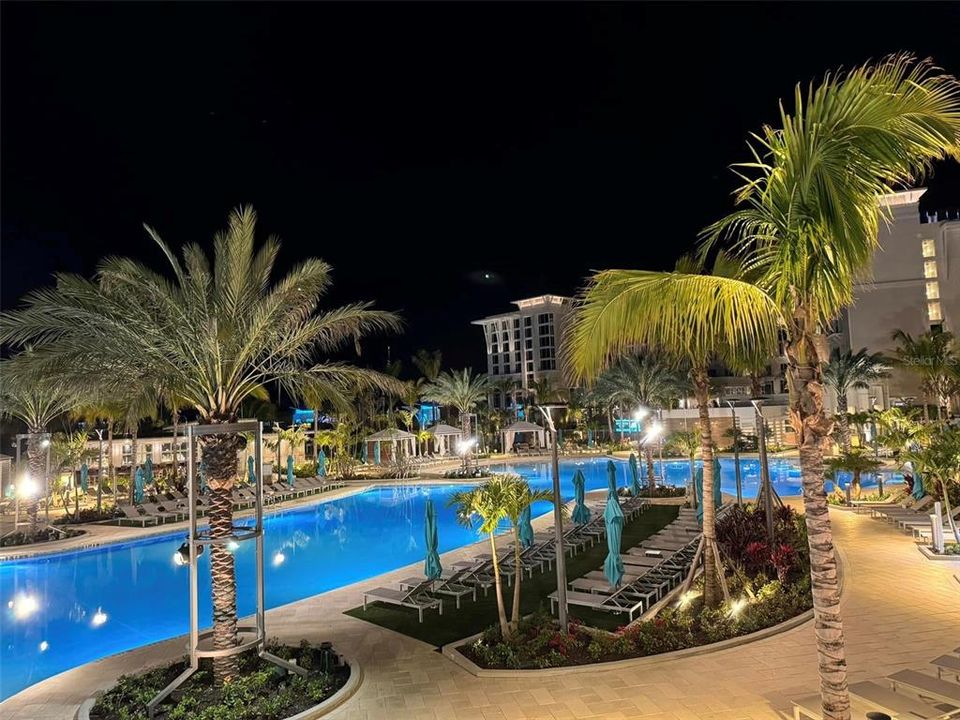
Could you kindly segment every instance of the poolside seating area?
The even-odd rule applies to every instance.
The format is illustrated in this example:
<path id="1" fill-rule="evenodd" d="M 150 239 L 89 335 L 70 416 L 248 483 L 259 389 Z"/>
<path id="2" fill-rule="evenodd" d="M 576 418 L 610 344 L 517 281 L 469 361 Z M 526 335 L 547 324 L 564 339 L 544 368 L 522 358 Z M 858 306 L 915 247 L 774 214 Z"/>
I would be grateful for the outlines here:
<path id="1" fill-rule="evenodd" d="M 938 719 L 943 720 L 960 718 L 960 647 L 956 647 L 952 652 L 935 658 L 928 667 L 920 670 L 906 669 L 893 673 L 881 680 L 859 682 L 850 684 L 851 710 L 853 717 L 870 717 L 869 713 L 883 713 L 895 720 L 902 718 Z M 806 718 L 818 720 L 822 717 L 820 694 L 815 694 L 793 700 L 795 720 Z"/>
<path id="2" fill-rule="evenodd" d="M 910 532 L 913 537 L 919 540 L 930 539 L 932 535 L 932 523 L 931 516 L 935 511 L 935 503 L 932 497 L 928 495 L 918 500 L 909 497 L 901 502 L 854 501 L 854 508 L 857 513 L 869 513 L 871 517 L 883 520 L 906 532 Z M 960 506 L 952 509 L 950 514 L 955 522 L 960 522 Z M 945 528 L 949 526 L 949 521 L 947 511 L 942 508 L 941 515 L 942 524 Z"/>

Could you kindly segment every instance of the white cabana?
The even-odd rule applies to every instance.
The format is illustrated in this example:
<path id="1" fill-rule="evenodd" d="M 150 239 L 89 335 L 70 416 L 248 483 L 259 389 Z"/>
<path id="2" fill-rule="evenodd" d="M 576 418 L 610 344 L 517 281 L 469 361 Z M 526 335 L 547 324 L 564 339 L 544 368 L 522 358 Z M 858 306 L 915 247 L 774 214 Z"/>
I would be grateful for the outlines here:
<path id="1" fill-rule="evenodd" d="M 458 444 L 462 438 L 462 430 L 458 428 L 445 424 L 440 423 L 429 428 L 426 431 L 431 435 L 432 439 L 433 451 L 440 455 L 444 456 L 457 454 L 457 448 Z"/>
<path id="2" fill-rule="evenodd" d="M 504 443 L 503 446 L 505 453 L 514 450 L 516 445 L 526 445 L 531 449 L 547 447 L 546 431 L 543 427 L 527 421 L 517 421 L 502 431 Z"/>
<path id="3" fill-rule="evenodd" d="M 374 433 L 366 438 L 367 448 L 367 457 L 369 462 L 373 462 L 376 455 L 376 446 L 380 446 L 380 463 L 384 464 L 393 460 L 400 454 L 406 457 L 412 457 L 416 455 L 416 436 L 408 432 L 395 428 L 391 428 Z"/>

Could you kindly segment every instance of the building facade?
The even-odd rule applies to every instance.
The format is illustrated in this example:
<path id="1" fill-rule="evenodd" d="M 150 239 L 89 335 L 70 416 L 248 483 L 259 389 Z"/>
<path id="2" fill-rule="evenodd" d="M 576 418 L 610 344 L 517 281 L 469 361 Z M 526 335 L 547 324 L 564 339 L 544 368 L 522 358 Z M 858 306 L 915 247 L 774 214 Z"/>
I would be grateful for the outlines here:
<path id="1" fill-rule="evenodd" d="M 554 388 L 565 385 L 559 367 L 558 353 L 573 306 L 573 298 L 554 295 L 542 295 L 512 302 L 518 307 L 515 311 L 491 316 L 472 322 L 483 329 L 487 361 L 487 374 L 497 387 L 491 394 L 490 401 L 492 408 L 508 410 L 516 408 L 519 398 L 525 397 L 536 384 L 547 382 Z"/>

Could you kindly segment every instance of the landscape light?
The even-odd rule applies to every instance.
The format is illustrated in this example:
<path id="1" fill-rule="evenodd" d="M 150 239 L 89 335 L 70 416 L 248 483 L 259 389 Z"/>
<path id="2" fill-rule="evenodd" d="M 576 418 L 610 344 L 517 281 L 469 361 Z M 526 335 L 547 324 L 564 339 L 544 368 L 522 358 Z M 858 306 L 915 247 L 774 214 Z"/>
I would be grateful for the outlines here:
<path id="1" fill-rule="evenodd" d="M 477 443 L 477 438 L 470 438 L 470 439 L 458 442 L 458 454 L 464 455 L 468 453 Z"/>
<path id="2" fill-rule="evenodd" d="M 46 448 L 50 446 L 50 439 L 48 438 L 44 438 L 40 443 L 41 448 Z"/>
<path id="3" fill-rule="evenodd" d="M 679 604 L 681 608 L 687 607 L 692 601 L 694 599 L 699 596 L 699 592 L 692 590 L 688 590 L 682 594 Z"/>
<path id="4" fill-rule="evenodd" d="M 107 614 L 103 612 L 101 608 L 98 608 L 97 612 L 93 616 L 90 624 L 94 627 L 98 627 L 102 625 L 106 622 L 108 618 Z"/>
<path id="5" fill-rule="evenodd" d="M 740 598 L 732 602 L 731 604 L 729 613 L 730 617 L 734 617 L 738 616 L 747 605 L 748 601 L 744 598 Z"/>

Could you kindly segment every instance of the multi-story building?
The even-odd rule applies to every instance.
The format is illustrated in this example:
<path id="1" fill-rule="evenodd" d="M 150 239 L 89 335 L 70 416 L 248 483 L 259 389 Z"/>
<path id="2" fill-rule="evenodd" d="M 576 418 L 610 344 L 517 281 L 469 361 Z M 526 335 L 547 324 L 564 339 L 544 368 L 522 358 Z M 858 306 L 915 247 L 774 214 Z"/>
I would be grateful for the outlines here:
<path id="1" fill-rule="evenodd" d="M 573 307 L 572 298 L 555 295 L 542 295 L 512 302 L 518 307 L 515 311 L 491 316 L 472 322 L 483 328 L 487 358 L 487 373 L 498 387 L 491 393 L 490 402 L 494 408 L 509 409 L 516 407 L 518 397 L 524 397 L 534 384 L 546 381 L 554 388 L 564 385 L 558 365 L 558 350 L 562 341 L 567 319 Z"/>

